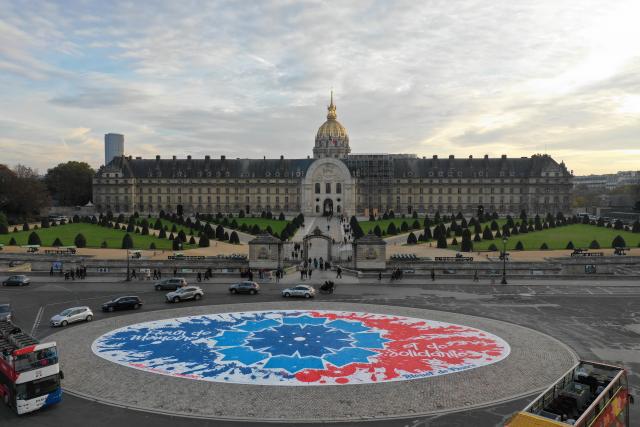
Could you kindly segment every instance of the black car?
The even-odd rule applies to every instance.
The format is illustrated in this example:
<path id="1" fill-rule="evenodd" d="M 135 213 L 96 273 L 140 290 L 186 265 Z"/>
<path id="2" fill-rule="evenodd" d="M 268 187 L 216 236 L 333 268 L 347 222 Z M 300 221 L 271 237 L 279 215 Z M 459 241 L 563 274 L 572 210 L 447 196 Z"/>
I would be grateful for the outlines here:
<path id="1" fill-rule="evenodd" d="M 159 291 L 160 290 L 170 290 L 174 291 L 179 288 L 187 286 L 187 281 L 183 278 L 168 278 L 159 281 L 154 284 L 155 289 Z"/>
<path id="2" fill-rule="evenodd" d="M 27 276 L 23 275 L 14 275 L 9 277 L 4 281 L 2 283 L 3 286 L 25 286 L 30 284 L 30 280 Z"/>
<path id="3" fill-rule="evenodd" d="M 229 287 L 229 291 L 233 294 L 240 293 L 247 293 L 253 295 L 259 293 L 260 287 L 258 283 L 250 281 L 244 281 L 239 283 L 233 284 Z"/>
<path id="4" fill-rule="evenodd" d="M 112 312 L 116 310 L 137 309 L 141 307 L 143 303 L 139 297 L 135 296 L 122 296 L 124 297 L 119 297 L 107 302 L 102 305 L 102 311 Z"/>
<path id="5" fill-rule="evenodd" d="M 12 319 L 12 312 L 11 305 L 8 303 L 0 303 L 0 321 L 11 321 Z"/>

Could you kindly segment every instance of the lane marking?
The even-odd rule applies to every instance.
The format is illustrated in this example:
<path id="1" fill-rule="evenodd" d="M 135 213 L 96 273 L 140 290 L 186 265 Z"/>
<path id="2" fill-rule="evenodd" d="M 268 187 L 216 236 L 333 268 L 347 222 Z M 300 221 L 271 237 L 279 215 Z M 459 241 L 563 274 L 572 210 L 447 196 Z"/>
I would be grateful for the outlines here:
<path id="1" fill-rule="evenodd" d="M 30 335 L 33 336 L 36 330 L 39 326 L 41 321 L 44 310 L 44 306 L 40 306 L 32 328 L 31 331 Z"/>

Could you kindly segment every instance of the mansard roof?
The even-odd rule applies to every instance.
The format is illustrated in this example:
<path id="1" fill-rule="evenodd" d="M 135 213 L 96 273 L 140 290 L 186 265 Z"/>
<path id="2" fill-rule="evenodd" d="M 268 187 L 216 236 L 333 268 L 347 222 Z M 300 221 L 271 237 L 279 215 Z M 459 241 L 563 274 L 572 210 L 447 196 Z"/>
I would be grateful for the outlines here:
<path id="1" fill-rule="evenodd" d="M 111 171 L 122 171 L 125 178 L 255 178 L 300 178 L 304 177 L 308 168 L 315 159 L 227 159 L 223 157 L 216 159 L 212 159 L 207 156 L 203 159 L 162 159 L 158 157 L 154 159 L 145 159 L 125 157 L 116 157 L 107 166 L 103 166 L 98 172 L 98 176 Z"/>
<path id="2" fill-rule="evenodd" d="M 422 158 L 397 156 L 389 156 L 390 166 L 389 175 L 394 178 L 492 178 L 542 176 L 542 172 L 560 172 L 560 176 L 571 176 L 563 163 L 559 164 L 548 155 L 535 155 L 531 157 L 511 158 L 504 156 L 497 158 L 455 158 L 451 155 L 447 158 L 439 158 L 435 155 L 431 158 Z M 353 176 L 358 177 L 366 177 L 369 173 L 360 161 L 351 161 L 347 159 L 347 164 Z M 378 176 L 382 172 L 377 170 Z"/>

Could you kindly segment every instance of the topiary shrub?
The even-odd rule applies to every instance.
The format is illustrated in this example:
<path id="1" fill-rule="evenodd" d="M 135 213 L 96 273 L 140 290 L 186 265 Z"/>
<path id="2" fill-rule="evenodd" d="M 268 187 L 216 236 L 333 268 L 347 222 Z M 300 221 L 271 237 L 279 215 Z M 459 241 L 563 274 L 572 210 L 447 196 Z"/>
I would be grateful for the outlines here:
<path id="1" fill-rule="evenodd" d="M 447 243 L 446 238 L 444 234 L 442 234 L 438 237 L 437 244 L 437 248 L 446 249 L 447 247 Z"/>
<path id="2" fill-rule="evenodd" d="M 390 235 L 396 235 L 397 233 L 397 228 L 393 222 L 391 222 L 388 227 L 387 230 L 387 234 Z"/>
<path id="3" fill-rule="evenodd" d="M 229 243 L 234 244 L 240 244 L 238 233 L 234 231 L 233 230 L 229 237 Z"/>
<path id="4" fill-rule="evenodd" d="M 482 240 L 482 239 L 479 233 L 476 233 L 473 240 L 475 242 L 481 242 Z"/>
<path id="5" fill-rule="evenodd" d="M 154 242 L 151 242 L 149 248 L 151 250 L 156 250 L 156 246 Z"/>
<path id="6" fill-rule="evenodd" d="M 414 233 L 412 231 L 407 237 L 407 242 L 406 240 L 407 245 L 413 245 L 417 244 L 417 239 Z"/>
<path id="7" fill-rule="evenodd" d="M 29 231 L 30 229 L 29 225 L 28 223 L 24 223 L 22 227 L 22 231 Z"/>
<path id="8" fill-rule="evenodd" d="M 198 244 L 199 247 L 208 247 L 210 246 L 210 242 L 208 237 L 204 234 L 201 236 L 200 236 Z"/>
<path id="9" fill-rule="evenodd" d="M 598 241 L 596 240 L 594 240 L 590 243 L 589 248 L 592 249 L 600 249 L 600 245 Z"/>
<path id="10" fill-rule="evenodd" d="M 626 247 L 626 243 L 623 237 L 619 235 L 617 235 L 613 240 L 611 245 L 613 248 L 620 247 Z"/>
<path id="11" fill-rule="evenodd" d="M 486 226 L 483 232 L 483 234 L 482 236 L 483 240 L 493 240 L 494 237 L 492 232 L 490 228 L 487 226 Z"/>
<path id="12" fill-rule="evenodd" d="M 104 241 L 100 244 L 101 249 L 102 247 L 103 249 L 108 247 L 107 243 L 108 242 Z"/>
<path id="13" fill-rule="evenodd" d="M 189 240 L 189 244 L 194 245 L 196 244 L 196 241 L 193 235 L 192 235 Z"/>
<path id="14" fill-rule="evenodd" d="M 497 246 L 493 243 L 489 245 L 488 250 L 491 251 L 498 251 L 498 250 Z"/>
<path id="15" fill-rule="evenodd" d="M 454 237 L 452 240 L 451 245 L 453 246 L 457 246 L 458 244 L 458 242 L 456 238 Z"/>
<path id="16" fill-rule="evenodd" d="M 133 240 L 130 234 L 128 232 L 123 238 L 121 248 L 124 249 L 132 249 L 133 247 Z"/>
<path id="17" fill-rule="evenodd" d="M 515 246 L 515 250 L 521 251 L 524 250 L 524 246 L 521 241 L 518 241 L 516 245 Z"/>
<path id="18" fill-rule="evenodd" d="M 28 236 L 28 245 L 41 245 L 41 240 L 38 234 L 34 231 Z"/>
<path id="19" fill-rule="evenodd" d="M 575 247 L 572 241 L 569 241 L 566 247 L 566 249 L 570 249 L 571 250 L 575 249 Z"/>
<path id="20" fill-rule="evenodd" d="M 9 245 L 12 246 L 16 246 L 17 244 L 17 243 L 14 237 L 11 237 L 10 242 L 9 240 Z"/>
<path id="21" fill-rule="evenodd" d="M 77 248 L 82 248 L 86 247 L 86 239 L 83 234 L 80 233 L 76 235 L 74 239 L 74 243 Z"/>

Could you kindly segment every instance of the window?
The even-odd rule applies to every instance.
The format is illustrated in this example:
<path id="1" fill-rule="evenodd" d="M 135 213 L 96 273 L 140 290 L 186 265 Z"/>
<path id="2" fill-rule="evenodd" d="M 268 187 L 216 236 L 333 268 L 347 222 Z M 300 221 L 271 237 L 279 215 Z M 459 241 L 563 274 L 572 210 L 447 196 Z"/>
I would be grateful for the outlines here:
<path id="1" fill-rule="evenodd" d="M 336 193 L 340 194 L 341 192 L 341 183 L 337 183 L 336 186 Z"/>
<path id="2" fill-rule="evenodd" d="M 315 194 L 320 194 L 320 183 L 315 183 Z"/>
<path id="3" fill-rule="evenodd" d="M 326 194 L 331 194 L 331 183 L 326 183 L 325 186 L 325 190 Z"/>

